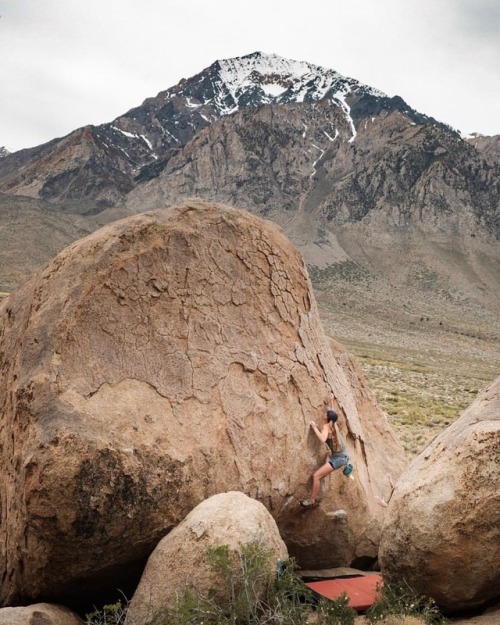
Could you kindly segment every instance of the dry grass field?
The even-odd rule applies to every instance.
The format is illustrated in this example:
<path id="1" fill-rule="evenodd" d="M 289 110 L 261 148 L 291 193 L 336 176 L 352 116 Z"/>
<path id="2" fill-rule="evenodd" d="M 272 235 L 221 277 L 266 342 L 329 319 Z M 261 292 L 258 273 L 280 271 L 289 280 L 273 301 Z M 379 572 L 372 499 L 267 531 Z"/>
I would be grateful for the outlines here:
<path id="1" fill-rule="evenodd" d="M 412 294 L 395 291 L 389 295 L 375 291 L 363 294 L 353 283 L 337 283 L 333 289 L 316 291 L 319 310 L 326 333 L 339 342 L 354 356 L 362 368 L 369 386 L 399 437 L 409 458 L 423 450 L 438 433 L 457 418 L 465 408 L 471 404 L 479 392 L 500 374 L 500 318 L 484 308 L 473 305 L 443 305 L 439 300 L 421 299 Z"/>
<path id="2" fill-rule="evenodd" d="M 353 341 L 346 337 L 344 343 L 348 350 L 355 355 L 363 370 L 369 386 L 374 393 L 378 403 L 387 415 L 392 426 L 399 437 L 409 457 L 419 452 L 445 427 L 454 421 L 466 407 L 470 405 L 479 391 L 500 373 L 500 369 L 473 358 L 452 359 L 437 352 L 432 354 L 409 349 L 401 349 L 386 345 L 378 345 Z"/>

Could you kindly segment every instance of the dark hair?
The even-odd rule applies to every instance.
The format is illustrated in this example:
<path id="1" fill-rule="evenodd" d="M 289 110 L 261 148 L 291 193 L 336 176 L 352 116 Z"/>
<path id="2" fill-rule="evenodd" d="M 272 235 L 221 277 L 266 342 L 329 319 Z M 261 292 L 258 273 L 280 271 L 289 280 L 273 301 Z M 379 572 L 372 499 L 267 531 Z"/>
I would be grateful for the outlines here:
<path id="1" fill-rule="evenodd" d="M 327 418 L 328 422 L 336 423 L 334 422 L 336 422 L 338 418 L 338 414 L 333 410 L 329 409 L 328 411 L 327 409 Z"/>

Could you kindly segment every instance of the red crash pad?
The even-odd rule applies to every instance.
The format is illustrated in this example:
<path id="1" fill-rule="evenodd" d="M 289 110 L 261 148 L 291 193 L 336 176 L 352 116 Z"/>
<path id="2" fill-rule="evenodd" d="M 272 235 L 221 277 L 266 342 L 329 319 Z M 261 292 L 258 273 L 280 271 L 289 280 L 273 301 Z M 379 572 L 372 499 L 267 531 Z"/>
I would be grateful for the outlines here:
<path id="1" fill-rule="evenodd" d="M 318 581 L 308 582 L 305 585 L 316 593 L 330 600 L 336 600 L 344 594 L 348 595 L 350 607 L 358 611 L 363 611 L 368 609 L 377 600 L 377 586 L 381 588 L 383 584 L 381 574 L 374 574 L 372 575 L 344 578 L 337 578 Z"/>

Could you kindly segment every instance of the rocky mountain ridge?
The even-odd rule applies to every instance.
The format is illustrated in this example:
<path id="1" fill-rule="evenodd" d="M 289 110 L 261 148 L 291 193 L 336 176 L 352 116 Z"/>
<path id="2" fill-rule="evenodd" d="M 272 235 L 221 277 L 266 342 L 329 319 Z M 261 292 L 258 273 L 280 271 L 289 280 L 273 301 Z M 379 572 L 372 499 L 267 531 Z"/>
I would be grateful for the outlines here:
<path id="1" fill-rule="evenodd" d="M 390 98 L 381 92 L 329 69 L 257 52 L 240 58 L 217 61 L 200 73 L 159 94 L 107 124 L 83 127 L 64 137 L 33 148 L 16 152 L 0 163 L 0 192 L 42 198 L 55 202 L 66 202 L 77 212 L 96 212 L 115 203 L 141 181 L 156 177 L 164 168 L 172 156 L 202 130 L 221 118 L 251 107 L 329 100 L 347 120 L 351 133 L 348 140 L 352 142 L 356 134 L 356 126 L 363 117 L 376 114 L 382 110 L 403 110 L 416 124 L 430 120 L 413 110 L 400 98 Z M 82 208 L 82 199 L 91 205 Z"/>
<path id="2" fill-rule="evenodd" d="M 482 226 L 495 237 L 500 236 L 500 223 L 498 211 L 498 167 L 483 160 L 474 148 L 443 126 L 431 124 L 416 125 L 404 112 L 384 110 L 359 124 L 353 141 L 351 122 L 335 104 L 328 100 L 318 102 L 249 108 L 216 122 L 202 131 L 172 158 L 163 171 L 151 181 L 138 186 L 128 194 L 125 204 L 136 210 L 145 204 L 152 208 L 174 201 L 181 195 L 201 195 L 228 202 L 243 203 L 248 209 L 278 218 L 280 213 L 294 211 L 321 217 L 320 224 L 339 226 L 372 218 L 375 211 L 384 210 L 387 224 L 403 228 L 413 223 L 434 230 L 440 221 L 452 219 L 459 230 L 459 211 L 470 213 L 469 235 Z M 391 204 L 395 210 L 386 210 Z"/>

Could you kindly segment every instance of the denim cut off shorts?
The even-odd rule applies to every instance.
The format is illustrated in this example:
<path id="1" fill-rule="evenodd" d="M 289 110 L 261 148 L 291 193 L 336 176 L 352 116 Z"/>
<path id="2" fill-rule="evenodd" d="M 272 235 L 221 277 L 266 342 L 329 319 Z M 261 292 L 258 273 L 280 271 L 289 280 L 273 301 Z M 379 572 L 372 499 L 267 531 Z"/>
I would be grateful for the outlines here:
<path id="1" fill-rule="evenodd" d="M 333 469 L 338 469 L 348 464 L 349 458 L 347 455 L 343 454 L 339 454 L 337 455 L 335 454 L 330 457 L 329 462 Z"/>

